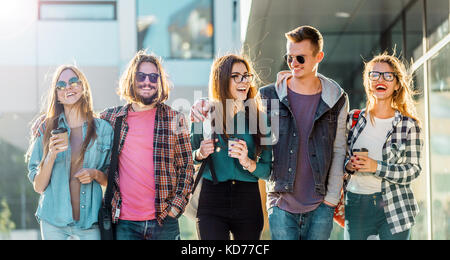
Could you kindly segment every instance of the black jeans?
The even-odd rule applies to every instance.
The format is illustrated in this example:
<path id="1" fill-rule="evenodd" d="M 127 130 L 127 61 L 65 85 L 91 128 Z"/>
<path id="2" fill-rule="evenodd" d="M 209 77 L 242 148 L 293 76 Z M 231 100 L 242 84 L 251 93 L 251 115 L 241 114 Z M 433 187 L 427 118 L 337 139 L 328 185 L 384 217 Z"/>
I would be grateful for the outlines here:
<path id="1" fill-rule="evenodd" d="M 230 232 L 235 240 L 259 240 L 263 226 L 263 215 L 258 184 L 257 182 L 249 182 L 233 181 L 221 182 L 215 185 L 210 181 L 203 179 L 203 183 L 200 191 L 197 224 L 197 228 L 199 239 L 204 240 L 230 240 Z"/>

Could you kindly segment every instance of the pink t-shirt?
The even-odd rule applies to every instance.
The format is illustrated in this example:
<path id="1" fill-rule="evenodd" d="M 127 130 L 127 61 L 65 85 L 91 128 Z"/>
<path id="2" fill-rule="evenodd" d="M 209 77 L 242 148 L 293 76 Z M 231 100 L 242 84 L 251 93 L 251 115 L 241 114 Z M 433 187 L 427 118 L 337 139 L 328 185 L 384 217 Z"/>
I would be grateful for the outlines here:
<path id="1" fill-rule="evenodd" d="M 127 123 L 129 128 L 124 145 L 119 157 L 119 185 L 122 201 L 122 205 L 119 219 L 135 221 L 155 220 L 155 184 L 153 154 L 153 144 L 155 120 L 156 108 L 150 110 L 138 112 L 128 111 Z"/>

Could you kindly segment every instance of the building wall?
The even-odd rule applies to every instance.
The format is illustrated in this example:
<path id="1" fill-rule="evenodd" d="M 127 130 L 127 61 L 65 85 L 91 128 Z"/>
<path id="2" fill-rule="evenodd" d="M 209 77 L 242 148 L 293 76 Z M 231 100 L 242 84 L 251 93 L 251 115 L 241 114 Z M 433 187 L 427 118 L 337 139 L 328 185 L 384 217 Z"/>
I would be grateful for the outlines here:
<path id="1" fill-rule="evenodd" d="M 137 8 L 138 0 L 117 0 L 116 19 L 102 20 L 38 20 L 39 0 L 15 0 L 2 2 L 0 13 L 0 152 L 2 165 L 0 167 L 0 200 L 5 198 L 11 210 L 12 218 L 16 225 L 16 229 L 38 228 L 34 215 L 38 197 L 26 177 L 26 166 L 23 156 L 29 144 L 30 122 L 37 117 L 45 102 L 44 97 L 48 91 L 54 70 L 61 64 L 76 64 L 86 75 L 91 86 L 95 111 L 101 112 L 104 108 L 123 104 L 116 93 L 120 76 L 138 49 Z M 187 113 L 194 100 L 206 95 L 210 69 L 214 57 L 207 59 L 174 59 L 163 57 L 163 64 L 169 76 L 173 86 L 168 104 L 183 112 Z M 239 17 L 233 20 L 235 7 L 239 10 L 239 1 L 213 0 L 214 45 L 213 56 L 236 51 L 240 48 L 240 36 Z M 188 223 L 188 231 L 182 230 L 183 234 L 191 234 L 195 236 L 195 224 Z"/>
<path id="2" fill-rule="evenodd" d="M 28 143 L 27 137 L 28 133 L 27 124 L 43 107 L 43 97 L 47 93 L 54 70 L 61 64 L 75 64 L 86 74 L 92 89 L 95 111 L 101 111 L 106 107 L 119 105 L 123 103 L 116 94 L 120 75 L 137 50 L 137 18 L 136 1 L 117 0 L 117 20 L 38 20 L 38 0 L 19 0 L 19 4 L 3 11 L 16 12 L 14 16 L 7 16 L 1 20 L 0 31 L 0 78 L 4 84 L 0 84 L 1 99 L 0 106 L 0 122 L 7 123 L 13 117 L 18 129 L 0 129 L 0 137 L 25 150 Z M 212 59 L 186 60 L 164 58 L 163 63 L 173 85 L 168 105 L 175 101 L 183 112 L 187 112 L 194 99 L 194 93 L 201 93 L 199 97 L 207 95 L 207 87 Z M 224 1 L 214 0 L 214 56 L 238 51 L 241 45 L 240 38 L 239 15 L 233 16 L 233 1 Z"/>

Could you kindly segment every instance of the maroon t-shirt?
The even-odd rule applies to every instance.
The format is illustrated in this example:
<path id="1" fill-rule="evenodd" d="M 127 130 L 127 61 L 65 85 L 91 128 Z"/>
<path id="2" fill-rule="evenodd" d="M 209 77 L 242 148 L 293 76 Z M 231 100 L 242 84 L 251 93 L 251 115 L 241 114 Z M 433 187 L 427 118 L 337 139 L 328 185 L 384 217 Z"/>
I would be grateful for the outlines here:
<path id="1" fill-rule="evenodd" d="M 309 159 L 308 146 L 308 140 L 313 124 L 316 110 L 321 97 L 321 93 L 310 95 L 305 95 L 297 93 L 288 88 L 288 98 L 291 110 L 295 118 L 297 130 L 299 137 L 299 145 L 297 148 L 297 159 L 296 174 L 294 184 L 294 189 L 292 193 L 281 193 L 279 198 L 275 200 L 276 206 L 288 212 L 297 214 L 309 212 L 314 210 L 323 202 L 324 196 L 320 195 L 315 192 L 315 183 L 313 178 L 313 174 Z"/>

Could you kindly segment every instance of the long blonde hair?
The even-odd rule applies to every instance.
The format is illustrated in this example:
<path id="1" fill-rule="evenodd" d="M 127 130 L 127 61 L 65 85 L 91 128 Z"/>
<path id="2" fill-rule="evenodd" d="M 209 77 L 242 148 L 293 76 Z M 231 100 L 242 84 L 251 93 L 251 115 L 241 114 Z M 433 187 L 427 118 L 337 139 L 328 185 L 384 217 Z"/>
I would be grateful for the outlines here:
<path id="1" fill-rule="evenodd" d="M 127 68 L 123 73 L 120 79 L 119 86 L 117 93 L 121 98 L 125 100 L 129 103 L 143 103 L 136 94 L 137 87 L 135 81 L 138 70 L 141 63 L 145 62 L 149 62 L 155 65 L 157 69 L 160 76 L 158 82 L 158 89 L 156 103 L 160 104 L 164 102 L 169 98 L 170 88 L 170 84 L 168 80 L 167 75 L 162 65 L 161 58 L 155 55 L 146 53 L 146 50 L 139 50 L 130 62 L 128 63 Z"/>
<path id="2" fill-rule="evenodd" d="M 90 86 L 86 76 L 82 73 L 80 69 L 73 65 L 60 65 L 55 71 L 53 75 L 51 85 L 47 97 L 46 105 L 43 106 L 43 110 L 37 120 L 35 120 L 31 133 L 31 141 L 36 137 L 38 128 L 42 130 L 44 134 L 43 139 L 43 148 L 44 150 L 41 165 L 49 152 L 49 140 L 51 136 L 51 131 L 58 127 L 58 120 L 61 113 L 64 113 L 64 105 L 58 102 L 56 84 L 62 72 L 66 70 L 72 70 L 78 78 L 82 88 L 82 96 L 74 105 L 77 112 L 87 120 L 88 126 L 86 136 L 83 142 L 79 157 L 75 163 L 81 163 L 84 159 L 84 155 L 90 143 L 94 141 L 97 137 L 96 132 L 95 118 L 97 117 L 93 110 L 93 103 Z M 29 159 L 29 155 L 31 151 L 28 151 L 26 159 Z"/>
<path id="3" fill-rule="evenodd" d="M 404 63 L 394 55 L 390 55 L 385 52 L 385 53 L 376 56 L 371 60 L 365 64 L 365 68 L 363 74 L 363 82 L 367 98 L 366 106 L 366 110 L 369 111 L 374 108 L 375 100 L 371 88 L 371 81 L 369 77 L 369 73 L 372 69 L 375 63 L 385 63 L 389 65 L 394 72 L 397 83 L 399 88 L 393 93 L 391 106 L 403 115 L 411 118 L 419 122 L 413 97 L 416 93 L 413 89 L 413 79 L 411 73 L 409 73 Z M 370 113 L 371 120 L 373 123 L 373 115 Z"/>

